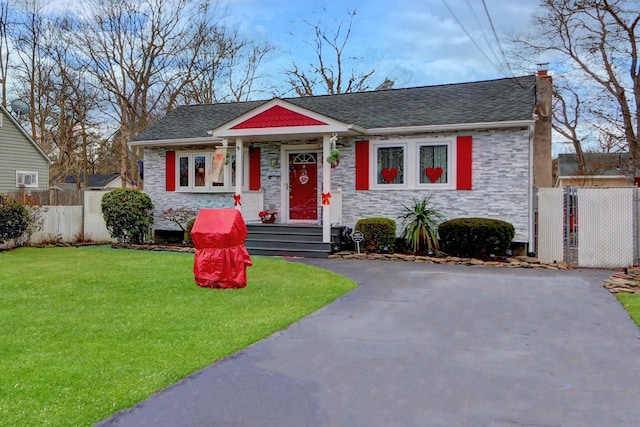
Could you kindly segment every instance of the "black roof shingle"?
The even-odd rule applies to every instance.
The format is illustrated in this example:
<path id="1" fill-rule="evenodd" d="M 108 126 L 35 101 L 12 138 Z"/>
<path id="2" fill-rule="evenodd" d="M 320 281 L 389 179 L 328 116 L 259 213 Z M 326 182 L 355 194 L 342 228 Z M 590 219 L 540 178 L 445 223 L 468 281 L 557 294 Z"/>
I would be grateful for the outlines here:
<path id="1" fill-rule="evenodd" d="M 287 102 L 344 123 L 356 125 L 366 129 L 416 126 L 447 125 L 525 120 L 532 119 L 535 98 L 535 75 L 475 82 L 331 95 L 296 98 L 283 98 Z M 209 136 L 208 132 L 258 107 L 269 100 L 243 102 L 180 106 L 168 114 L 136 137 L 133 141 L 200 138 Z"/>

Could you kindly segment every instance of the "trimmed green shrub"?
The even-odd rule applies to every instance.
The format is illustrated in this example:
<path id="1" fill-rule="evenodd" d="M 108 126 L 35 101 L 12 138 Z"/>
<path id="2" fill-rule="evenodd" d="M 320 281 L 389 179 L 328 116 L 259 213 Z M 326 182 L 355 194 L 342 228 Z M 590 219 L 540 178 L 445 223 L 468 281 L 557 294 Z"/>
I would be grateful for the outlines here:
<path id="1" fill-rule="evenodd" d="M 0 244 L 13 239 L 17 239 L 23 236 L 27 230 L 29 225 L 29 213 L 23 204 L 22 204 L 10 196 L 0 195 Z"/>
<path id="2" fill-rule="evenodd" d="M 103 216 L 106 222 L 106 226 L 111 236 L 115 238 L 120 242 L 129 243 L 143 243 L 150 230 L 153 220 L 152 212 L 153 204 L 149 196 L 135 189 L 130 189 L 116 189 L 104 195 L 101 204 Z"/>
<path id="3" fill-rule="evenodd" d="M 439 225 L 438 231 L 440 238 L 440 244 L 441 248 L 444 252 L 454 256 L 465 257 L 485 258 L 491 254 L 500 255 L 504 255 L 509 248 L 511 242 L 515 234 L 515 230 L 512 224 L 499 220 L 479 218 L 460 218 L 447 221 Z"/>
<path id="4" fill-rule="evenodd" d="M 355 231 L 363 232 L 364 238 L 360 245 L 361 250 L 365 252 L 378 253 L 382 252 L 385 245 L 391 253 L 395 249 L 396 233 L 396 221 L 386 218 L 369 218 L 359 220 L 355 226 Z"/>

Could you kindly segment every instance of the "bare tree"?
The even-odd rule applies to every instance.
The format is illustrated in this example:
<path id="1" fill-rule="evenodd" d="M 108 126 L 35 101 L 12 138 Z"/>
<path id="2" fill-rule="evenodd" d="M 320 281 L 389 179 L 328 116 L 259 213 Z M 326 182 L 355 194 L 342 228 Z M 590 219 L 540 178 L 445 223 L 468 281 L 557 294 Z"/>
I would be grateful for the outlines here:
<path id="1" fill-rule="evenodd" d="M 2 90 L 2 97 L 1 102 L 3 106 L 7 107 L 7 85 L 8 71 L 10 56 L 10 49 L 9 45 L 10 39 L 10 34 L 9 34 L 11 26 L 9 19 L 9 2 L 5 1 L 0 1 L 0 90 Z"/>
<path id="2" fill-rule="evenodd" d="M 87 177 L 90 172 L 111 172 L 118 168 L 124 182 L 135 179 L 138 159 L 143 155 L 140 149 L 129 151 L 128 141 L 181 101 L 190 102 L 208 99 L 212 102 L 247 100 L 255 90 L 254 85 L 262 76 L 259 70 L 262 61 L 272 48 L 267 44 L 258 44 L 239 36 L 237 32 L 226 30 L 219 24 L 215 0 L 88 0 L 77 6 L 84 10 L 82 14 L 62 13 L 55 9 L 46 9 L 48 3 L 41 0 L 20 0 L 10 5 L 0 0 L 0 77 L 5 90 L 9 71 L 17 93 L 32 107 L 28 127 L 33 137 L 53 159 L 51 178 L 58 178 L 70 173 Z M 112 131 L 110 136 L 98 135 L 110 127 Z M 9 45 L 15 61 L 9 65 Z M 204 84 L 211 84 L 212 91 L 205 90 Z"/>
<path id="3" fill-rule="evenodd" d="M 16 85 L 18 93 L 26 99 L 32 109 L 29 115 L 30 129 L 33 137 L 45 151 L 53 162 L 50 169 L 50 180 L 52 184 L 70 174 L 87 176 L 87 152 L 83 149 L 85 129 L 94 124 L 88 122 L 91 110 L 96 106 L 96 94 L 86 92 L 86 82 L 83 78 L 70 42 L 70 20 L 63 17 L 55 17 L 45 11 L 37 0 L 27 0 L 20 3 L 21 8 L 14 11 L 15 21 L 8 31 L 18 59 L 13 70 L 13 80 Z"/>
<path id="4" fill-rule="evenodd" d="M 552 124 L 553 129 L 566 139 L 571 142 L 576 153 L 578 169 L 578 175 L 584 175 L 586 172 L 586 167 L 583 146 L 584 135 L 581 134 L 578 127 L 580 123 L 582 107 L 580 96 L 569 84 L 560 85 L 556 79 L 553 91 L 553 109 L 552 113 L 553 117 Z"/>
<path id="5" fill-rule="evenodd" d="M 261 64 L 265 57 L 273 51 L 273 47 L 267 43 L 260 44 L 246 40 L 239 45 L 241 49 L 232 50 L 228 58 L 228 62 L 227 87 L 232 101 L 240 102 L 249 100 L 252 95 L 256 92 L 255 87 L 255 83 L 263 77 L 259 72 Z"/>
<path id="6" fill-rule="evenodd" d="M 53 64 L 46 60 L 46 52 L 42 43 L 46 39 L 47 21 L 44 16 L 42 6 L 38 0 L 21 0 L 18 4 L 21 8 L 15 10 L 16 22 L 12 27 L 11 34 L 12 42 L 16 49 L 17 63 L 15 67 L 16 71 L 14 79 L 18 86 L 22 87 L 22 94 L 30 108 L 29 122 L 32 138 L 37 141 L 46 152 L 51 153 L 52 145 L 47 128 L 47 122 L 51 115 L 52 94 L 51 85 L 53 70 Z"/>
<path id="7" fill-rule="evenodd" d="M 46 49 L 48 56 L 56 66 L 56 83 L 54 87 L 56 94 L 56 110 L 58 118 L 57 122 L 59 130 L 57 144 L 60 152 L 67 153 L 67 165 L 60 164 L 60 176 L 72 173 L 78 177 L 76 181 L 80 187 L 82 182 L 87 186 L 89 171 L 89 133 L 100 124 L 94 117 L 100 106 L 98 93 L 89 82 L 86 70 L 79 60 L 78 53 L 73 50 L 73 39 L 76 34 L 73 30 L 74 22 L 68 18 L 62 17 L 54 20 L 52 32 L 55 36 L 55 42 L 47 44 Z"/>
<path id="8" fill-rule="evenodd" d="M 120 171 L 124 184 L 136 175 L 137 160 L 141 157 L 141 152 L 129 153 L 128 144 L 129 138 L 146 128 L 155 115 L 160 114 L 170 108 L 178 93 L 190 82 L 193 57 L 185 54 L 203 36 L 199 33 L 201 17 L 209 11 L 207 0 L 199 2 L 188 0 L 99 0 L 98 5 L 93 7 L 93 15 L 84 25 L 78 48 L 86 54 L 88 70 L 97 86 L 105 95 L 109 108 L 107 112 L 117 120 L 120 151 Z"/>
<path id="9" fill-rule="evenodd" d="M 307 21 L 304 23 L 313 30 L 313 41 L 306 42 L 313 50 L 315 61 L 309 64 L 307 68 L 301 68 L 294 59 L 292 69 L 286 70 L 287 84 L 300 96 L 311 96 L 319 94 L 335 94 L 366 91 L 370 88 L 370 80 L 376 70 L 360 71 L 347 61 L 355 59 L 346 55 L 345 49 L 348 44 L 356 11 L 347 11 L 348 18 L 337 21 L 336 19 L 331 27 L 320 23 L 313 24 Z"/>
<path id="10" fill-rule="evenodd" d="M 199 33 L 204 35 L 203 40 L 195 40 L 191 48 L 194 59 L 190 74 L 191 78 L 179 94 L 179 99 L 185 103 L 209 104 L 219 102 L 246 101 L 255 93 L 254 84 L 263 77 L 259 70 L 265 57 L 273 51 L 273 47 L 269 43 L 260 44 L 242 37 L 237 31 L 224 28 L 215 23 L 203 22 Z"/>
<path id="11" fill-rule="evenodd" d="M 556 60 L 566 68 L 573 68 L 574 75 L 585 77 L 591 86 L 591 102 L 580 102 L 588 116 L 597 118 L 600 122 L 601 141 L 623 139 L 629 151 L 630 171 L 637 177 L 640 173 L 640 143 L 639 139 L 640 99 L 640 65 L 638 61 L 638 25 L 640 21 L 640 3 L 621 0 L 542 0 L 540 11 L 534 19 L 536 34 L 515 40 L 521 45 L 541 54 L 554 55 Z M 575 131 L 580 124 L 568 121 Z M 568 92 L 568 96 L 575 98 L 576 94 Z M 571 126 L 567 130 L 571 135 Z M 576 97 L 581 100 L 581 94 Z M 563 106 L 562 100 L 558 105 Z"/>

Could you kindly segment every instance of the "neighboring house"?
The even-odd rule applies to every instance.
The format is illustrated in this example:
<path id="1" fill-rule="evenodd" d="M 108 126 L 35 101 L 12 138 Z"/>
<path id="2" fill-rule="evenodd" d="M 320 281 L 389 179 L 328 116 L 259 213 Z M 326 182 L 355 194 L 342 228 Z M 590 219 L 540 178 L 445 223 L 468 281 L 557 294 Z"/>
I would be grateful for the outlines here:
<path id="1" fill-rule="evenodd" d="M 23 192 L 46 191 L 49 187 L 49 166 L 51 162 L 46 154 L 22 127 L 5 107 L 0 105 L 0 194 Z"/>
<path id="2" fill-rule="evenodd" d="M 555 183 L 555 187 L 580 186 L 597 186 L 626 187 L 635 185 L 633 177 L 625 172 L 627 170 L 629 157 L 628 153 L 584 153 L 585 167 L 584 173 L 580 173 L 578 165 L 577 154 L 559 154 L 557 161 L 557 175 Z"/>
<path id="3" fill-rule="evenodd" d="M 122 188 L 122 181 L 120 173 L 112 173 L 110 174 L 94 174 L 88 175 L 88 181 L 86 184 L 82 182 L 84 180 L 80 177 L 81 184 L 83 185 L 82 189 L 91 190 L 109 190 L 118 188 Z M 65 175 L 62 183 L 57 183 L 56 187 L 62 190 L 74 190 L 78 188 L 78 178 L 73 175 Z M 132 188 L 135 186 L 132 182 L 127 182 L 127 188 Z"/>
<path id="4" fill-rule="evenodd" d="M 534 119 L 535 99 L 541 85 L 548 85 L 544 93 L 550 94 L 550 79 L 532 76 L 478 82 L 322 96 L 178 107 L 133 140 L 131 146 L 144 147 L 145 191 L 154 202 L 156 213 L 154 227 L 158 230 L 175 230 L 175 225 L 160 218 L 158 214 L 169 207 L 204 208 L 238 207 L 248 222 L 258 221 L 258 211 L 265 209 L 278 211 L 278 222 L 296 224 L 323 224 L 324 241 L 329 242 L 330 225 L 354 226 L 359 219 L 370 217 L 387 217 L 399 221 L 403 205 L 411 205 L 414 199 L 430 196 L 433 205 L 448 219 L 460 217 L 486 217 L 508 221 L 516 227 L 515 242 L 532 243 L 534 182 L 551 182 L 550 132 L 540 132 Z M 536 133 L 544 133 L 547 147 L 537 148 L 533 140 Z M 327 163 L 334 149 L 339 150 L 339 162 Z M 540 164 L 540 177 L 536 176 L 534 164 Z"/>

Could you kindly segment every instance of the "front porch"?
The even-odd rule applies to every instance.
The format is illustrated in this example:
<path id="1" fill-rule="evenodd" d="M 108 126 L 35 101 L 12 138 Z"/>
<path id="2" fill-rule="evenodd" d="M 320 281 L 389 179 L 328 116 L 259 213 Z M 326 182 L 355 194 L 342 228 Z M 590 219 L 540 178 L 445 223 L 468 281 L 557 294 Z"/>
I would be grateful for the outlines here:
<path id="1" fill-rule="evenodd" d="M 279 223 L 273 224 L 247 223 L 248 234 L 245 245 L 251 255 L 282 256 L 293 256 L 315 258 L 326 258 L 330 253 L 340 250 L 343 231 L 344 227 L 331 226 L 331 242 L 323 242 L 323 227 L 319 225 L 307 225 L 285 224 Z"/>

